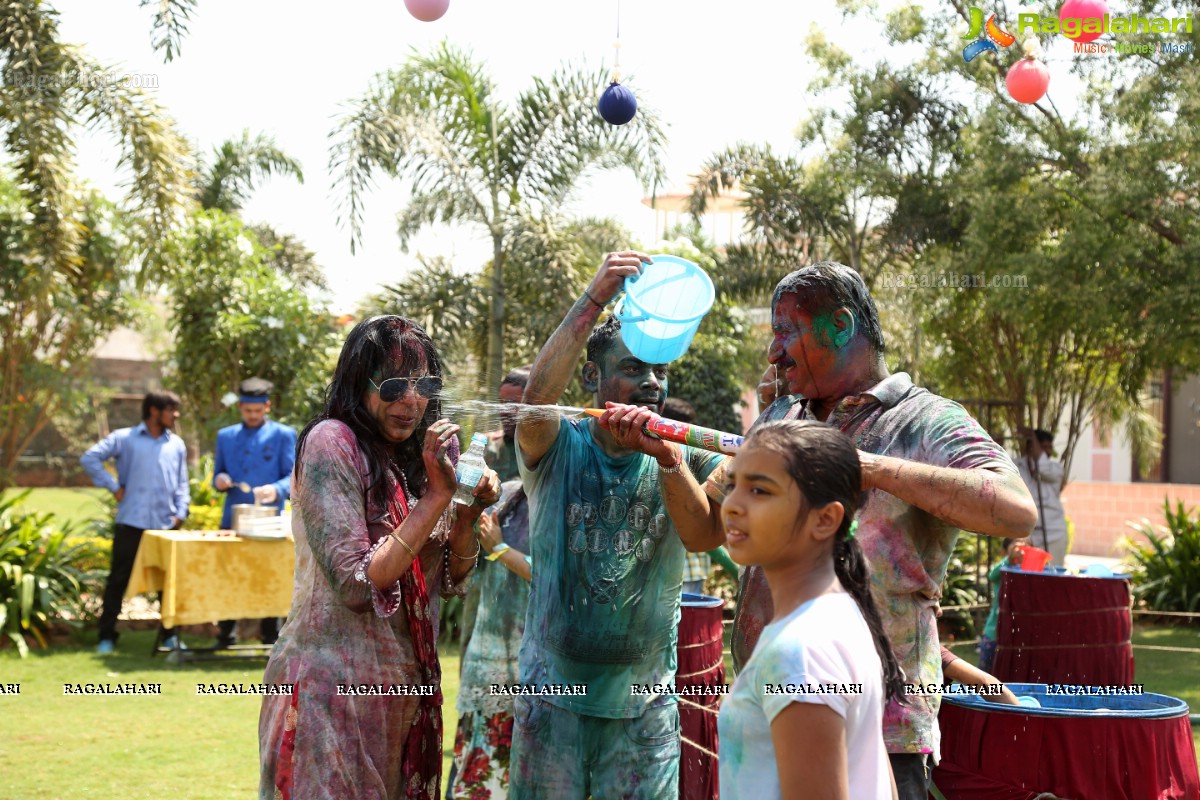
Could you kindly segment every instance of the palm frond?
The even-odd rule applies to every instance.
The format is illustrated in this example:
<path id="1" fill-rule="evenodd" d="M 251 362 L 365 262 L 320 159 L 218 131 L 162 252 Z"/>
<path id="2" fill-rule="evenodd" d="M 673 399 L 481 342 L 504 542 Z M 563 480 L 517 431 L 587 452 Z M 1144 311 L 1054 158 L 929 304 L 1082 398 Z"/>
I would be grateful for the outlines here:
<path id="1" fill-rule="evenodd" d="M 547 209 L 553 210 L 566 199 L 589 167 L 611 168 L 623 166 L 632 170 L 649 192 L 655 190 L 663 181 L 665 168 L 662 162 L 665 137 L 659 116 L 647 103 L 641 103 L 635 120 L 624 126 L 612 126 L 599 116 L 594 105 L 606 85 L 607 72 L 562 68 L 547 80 L 535 79 L 534 86 L 519 97 L 508 125 L 500 135 L 499 151 L 502 159 L 515 167 L 512 190 L 516 196 L 541 199 Z"/>
<path id="2" fill-rule="evenodd" d="M 694 176 L 693 193 L 689 201 L 689 209 L 694 218 L 704 214 L 709 199 L 715 199 L 724 191 L 740 184 L 750 172 L 758 168 L 766 161 L 774 158 L 769 148 L 742 143 L 738 143 L 712 156 L 704 162 L 699 173 Z"/>
<path id="3" fill-rule="evenodd" d="M 145 263 L 139 277 L 140 284 L 160 277 L 164 266 L 160 250 L 154 243 L 165 241 L 192 194 L 192 160 L 189 148 L 176 129 L 173 119 L 142 90 L 117 83 L 100 81 L 88 84 L 78 103 L 88 125 L 112 129 L 122 144 L 122 151 L 118 166 L 129 169 L 132 176 L 129 187 L 134 203 L 134 211 L 143 223 Z M 100 67 L 81 54 L 75 53 L 72 57 L 78 71 L 99 71 Z"/>
<path id="4" fill-rule="evenodd" d="M 74 204 L 72 193 L 74 184 L 69 123 L 73 101 L 71 77 L 73 64 L 68 49 L 59 43 L 56 12 L 34 0 L 16 0 L 8 3 L 0 19 L 0 128 L 5 129 L 5 150 L 16 155 L 12 163 L 20 191 L 38 201 L 32 204 L 36 245 L 53 269 L 68 272 L 79 267 L 78 249 L 82 240 L 80 229 L 72 222 Z"/>
<path id="5" fill-rule="evenodd" d="M 170 62 L 180 53 L 183 38 L 188 32 L 188 25 L 192 13 L 196 6 L 196 0 L 141 0 L 140 7 L 155 6 L 151 32 L 152 46 L 155 51 L 163 51 L 165 61 Z"/>
<path id="6" fill-rule="evenodd" d="M 338 222 L 350 225 L 352 253 L 360 240 L 364 196 L 371 186 L 376 169 L 391 177 L 410 176 L 414 194 L 444 197 L 454 194 L 457 200 L 443 207 L 453 209 L 459 220 L 474 221 L 489 226 L 496 210 L 490 180 L 496 169 L 491 134 L 494 115 L 503 111 L 492 107 L 491 88 L 481 69 L 464 54 L 444 44 L 430 56 L 415 56 L 400 70 L 379 75 L 369 93 L 351 104 L 351 110 L 332 131 L 330 167 L 335 176 L 334 190 L 341 199 Z"/>
<path id="7" fill-rule="evenodd" d="M 215 149 L 211 165 L 204 165 L 198 176 L 197 196 L 202 208 L 234 213 L 240 209 L 260 180 L 276 175 L 291 176 L 302 184 L 304 180 L 301 164 L 278 147 L 273 138 L 260 134 L 252 138 L 249 130 L 244 130 L 238 140 L 227 140 Z"/>

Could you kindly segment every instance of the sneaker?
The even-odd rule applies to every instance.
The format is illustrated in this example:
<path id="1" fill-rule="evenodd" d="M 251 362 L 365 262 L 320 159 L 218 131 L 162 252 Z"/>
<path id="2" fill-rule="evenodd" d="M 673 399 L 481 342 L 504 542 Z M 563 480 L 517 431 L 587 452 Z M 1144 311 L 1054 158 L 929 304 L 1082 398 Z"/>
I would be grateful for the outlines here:
<path id="1" fill-rule="evenodd" d="M 174 636 L 169 637 L 163 641 L 162 646 L 167 649 L 173 650 L 177 649 L 182 650 L 188 649 L 185 643 L 178 639 L 178 636 Z"/>
<path id="2" fill-rule="evenodd" d="M 108 655 L 114 653 L 114 643 L 112 640 L 104 639 L 99 642 L 95 652 L 101 655 Z"/>

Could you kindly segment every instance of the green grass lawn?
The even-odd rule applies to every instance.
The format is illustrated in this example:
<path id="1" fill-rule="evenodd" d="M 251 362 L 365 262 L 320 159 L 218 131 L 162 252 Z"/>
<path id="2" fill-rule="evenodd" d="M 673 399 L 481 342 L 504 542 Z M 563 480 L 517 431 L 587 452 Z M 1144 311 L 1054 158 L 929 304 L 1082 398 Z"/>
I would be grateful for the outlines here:
<path id="1" fill-rule="evenodd" d="M 20 695 L 0 695 L 0 789 L 0 797 L 13 800 L 37 799 L 165 797 L 174 800 L 224 800 L 256 796 L 258 783 L 258 717 L 261 698 L 249 696 L 196 696 L 196 683 L 253 683 L 261 679 L 265 659 L 172 666 L 149 654 L 153 631 L 123 632 L 118 652 L 105 658 L 95 654 L 90 643 L 62 646 L 20 660 L 10 648 L 0 652 L 0 684 L 20 683 Z M 456 646 L 442 651 L 445 734 L 444 774 L 448 775 L 457 720 L 456 702 L 459 682 L 459 655 Z M 64 696 L 63 683 L 162 683 L 162 696 Z"/>
<path id="2" fill-rule="evenodd" d="M 20 659 L 10 647 L 0 652 L 0 684 L 21 683 L 21 694 L 0 696 L 0 798 L 13 799 L 168 797 L 175 800 L 243 798 L 255 796 L 258 776 L 257 723 L 260 701 L 257 697 L 197 697 L 196 683 L 251 683 L 260 680 L 265 661 L 209 662 L 175 667 L 149 654 L 152 631 L 123 633 L 119 651 L 104 658 L 92 653 L 94 635 Z M 1193 654 L 1136 649 L 1136 680 L 1152 691 L 1184 698 L 1195 711 L 1200 710 L 1200 660 Z M 455 645 L 441 648 L 445 702 L 444 775 L 448 773 L 457 718 L 456 701 L 459 683 L 459 652 Z M 162 682 L 162 696 L 103 697 L 63 695 L 63 683 Z M 1200 630 L 1157 626 L 1136 628 L 1134 643 L 1176 647 L 1200 647 Z M 959 654 L 974 663 L 974 651 L 960 646 Z"/>
<path id="3" fill-rule="evenodd" d="M 34 488 L 22 504 L 27 511 L 51 512 L 65 521 L 84 523 L 94 518 L 108 516 L 107 505 L 101 500 L 110 494 L 105 490 L 97 488 Z M 24 490 L 20 489 L 6 489 L 2 495 L 5 499 Z"/>

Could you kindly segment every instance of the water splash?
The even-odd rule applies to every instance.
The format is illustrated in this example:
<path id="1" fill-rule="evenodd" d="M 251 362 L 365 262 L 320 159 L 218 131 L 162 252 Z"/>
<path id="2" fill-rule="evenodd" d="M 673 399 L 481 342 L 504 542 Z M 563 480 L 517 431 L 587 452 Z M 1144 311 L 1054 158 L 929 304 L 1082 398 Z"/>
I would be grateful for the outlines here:
<path id="1" fill-rule="evenodd" d="M 585 409 L 581 407 L 561 405 L 536 405 L 521 403 L 502 403 L 497 401 L 467 400 L 444 396 L 441 400 L 442 414 L 457 423 L 472 421 L 475 430 L 494 430 L 500 428 L 505 419 L 534 420 L 583 415 Z"/>

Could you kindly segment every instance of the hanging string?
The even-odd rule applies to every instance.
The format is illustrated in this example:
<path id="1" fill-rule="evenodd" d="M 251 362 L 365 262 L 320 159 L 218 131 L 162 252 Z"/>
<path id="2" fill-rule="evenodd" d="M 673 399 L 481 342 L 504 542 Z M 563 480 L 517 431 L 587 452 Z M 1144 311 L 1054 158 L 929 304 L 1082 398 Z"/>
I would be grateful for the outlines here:
<path id="1" fill-rule="evenodd" d="M 614 43 L 614 49 L 615 53 L 614 62 L 614 67 L 612 79 L 613 82 L 620 82 L 620 50 L 621 46 L 620 37 L 620 0 L 617 0 L 617 13 L 616 36 Z"/>

